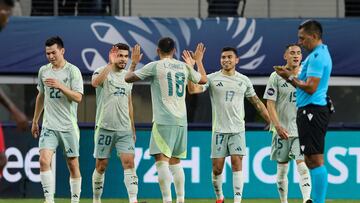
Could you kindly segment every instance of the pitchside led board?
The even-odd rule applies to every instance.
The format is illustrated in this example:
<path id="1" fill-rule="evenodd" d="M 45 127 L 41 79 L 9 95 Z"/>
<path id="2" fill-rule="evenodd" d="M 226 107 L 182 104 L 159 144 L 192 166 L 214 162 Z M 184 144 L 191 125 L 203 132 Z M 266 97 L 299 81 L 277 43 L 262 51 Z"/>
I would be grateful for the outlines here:
<path id="1" fill-rule="evenodd" d="M 360 131 L 332 131 L 327 134 L 326 152 L 327 165 L 329 173 L 329 181 L 328 198 L 334 199 L 339 198 L 360 199 L 360 146 Z M 14 196 L 42 197 L 38 165 L 38 150 L 36 141 L 31 139 L 29 134 L 14 134 L 15 129 L 6 129 L 5 134 L 9 144 L 6 153 L 10 160 L 0 184 L 0 197 Z M 267 131 L 249 131 L 246 133 L 247 155 L 243 161 L 245 182 L 244 191 L 244 198 L 277 198 L 276 179 L 276 163 L 269 160 L 271 136 Z M 211 183 L 210 139 L 211 131 L 190 131 L 188 137 L 188 158 L 182 162 L 185 170 L 186 180 L 186 197 L 191 198 L 213 198 L 214 194 Z M 149 130 L 137 131 L 136 158 L 137 173 L 139 177 L 139 196 L 143 198 L 157 198 L 161 197 L 157 181 L 157 174 L 153 159 L 149 154 L 148 146 L 150 134 Z M 92 197 L 91 178 L 95 163 L 92 156 L 93 148 L 93 130 L 86 129 L 81 131 L 80 163 L 83 180 L 82 189 L 82 197 Z M 127 193 L 123 183 L 123 171 L 114 151 L 106 174 L 104 197 L 109 198 L 126 198 Z M 68 171 L 61 151 L 58 151 L 56 158 L 56 197 L 69 197 L 69 190 Z M 301 198 L 296 169 L 292 163 L 289 172 L 289 198 Z M 224 172 L 224 191 L 226 197 L 232 197 L 232 180 L 230 162 L 227 160 Z"/>

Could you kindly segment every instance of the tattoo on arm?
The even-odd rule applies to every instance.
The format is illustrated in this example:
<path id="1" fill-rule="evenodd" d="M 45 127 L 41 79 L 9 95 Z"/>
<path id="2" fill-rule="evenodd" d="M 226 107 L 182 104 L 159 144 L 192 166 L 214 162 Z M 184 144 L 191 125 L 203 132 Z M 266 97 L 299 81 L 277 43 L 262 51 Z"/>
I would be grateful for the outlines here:
<path id="1" fill-rule="evenodd" d="M 263 102 L 259 99 L 257 95 L 256 95 L 252 97 L 249 97 L 248 99 L 260 114 L 264 119 L 267 123 L 270 123 L 270 119 L 269 114 Z"/>

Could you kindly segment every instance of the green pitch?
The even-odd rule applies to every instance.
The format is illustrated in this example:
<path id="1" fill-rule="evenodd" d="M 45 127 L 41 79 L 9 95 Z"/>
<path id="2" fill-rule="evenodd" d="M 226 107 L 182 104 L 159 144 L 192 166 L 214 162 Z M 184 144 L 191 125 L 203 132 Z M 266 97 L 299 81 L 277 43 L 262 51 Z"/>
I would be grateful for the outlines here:
<path id="1" fill-rule="evenodd" d="M 0 199 L 0 203 L 43 203 L 43 199 Z M 246 199 L 241 202 L 245 203 L 279 203 L 280 201 L 276 199 Z M 213 199 L 189 199 L 185 202 L 188 203 L 213 203 L 216 201 Z M 103 198 L 102 203 L 128 203 L 127 199 L 104 199 Z M 360 203 L 360 200 L 328 200 L 325 202 L 332 203 Z M 145 201 L 148 203 L 159 203 L 163 202 L 159 199 L 141 199 L 138 201 Z M 70 199 L 55 199 L 56 203 L 68 203 Z M 83 199 L 79 202 L 84 203 L 92 203 L 92 199 Z M 289 199 L 289 202 L 294 203 L 302 203 L 302 201 L 300 200 Z M 232 201 L 233 200 L 229 199 L 224 202 L 228 203 L 231 203 Z"/>

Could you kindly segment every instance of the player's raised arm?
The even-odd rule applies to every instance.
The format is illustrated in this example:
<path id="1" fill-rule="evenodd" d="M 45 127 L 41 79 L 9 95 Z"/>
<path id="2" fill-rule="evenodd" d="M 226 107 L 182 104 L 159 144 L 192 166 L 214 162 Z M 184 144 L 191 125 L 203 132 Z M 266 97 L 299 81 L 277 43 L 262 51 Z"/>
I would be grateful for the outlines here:
<path id="1" fill-rule="evenodd" d="M 128 83 L 130 83 L 141 80 L 134 72 L 137 64 L 139 63 L 143 55 L 140 51 L 141 48 L 140 45 L 136 44 L 132 49 L 131 57 L 131 61 L 132 61 L 129 69 L 126 75 L 125 76 L 125 81 Z"/>
<path id="2" fill-rule="evenodd" d="M 118 49 L 116 46 L 113 46 L 111 50 L 109 52 L 109 62 L 107 65 L 100 73 L 95 71 L 93 75 L 91 83 L 94 88 L 98 87 L 98 86 L 103 84 L 103 83 L 107 77 L 111 70 L 118 61 L 117 55 Z"/>
<path id="3" fill-rule="evenodd" d="M 197 66 L 197 71 L 201 74 L 201 78 L 199 82 L 199 84 L 206 84 L 207 82 L 207 77 L 205 69 L 202 62 L 204 54 L 206 50 L 206 49 L 203 43 L 199 43 L 193 55 L 193 57 Z"/>
<path id="4" fill-rule="evenodd" d="M 268 112 L 265 106 L 261 100 L 259 99 L 257 95 L 253 95 L 255 96 L 247 97 L 247 98 L 250 102 L 260 114 L 263 117 L 267 124 L 268 124 L 272 121 L 270 121 L 270 117 Z"/>

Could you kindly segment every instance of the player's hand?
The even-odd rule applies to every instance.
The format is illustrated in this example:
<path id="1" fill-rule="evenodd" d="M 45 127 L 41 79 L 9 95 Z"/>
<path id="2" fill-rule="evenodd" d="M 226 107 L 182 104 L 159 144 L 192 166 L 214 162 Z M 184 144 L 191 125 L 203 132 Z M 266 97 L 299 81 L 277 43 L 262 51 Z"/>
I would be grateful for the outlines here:
<path id="1" fill-rule="evenodd" d="M 282 139 L 286 139 L 287 140 L 289 136 L 289 135 L 286 129 L 280 126 L 276 126 L 275 128 L 277 132 L 277 133 Z"/>
<path id="2" fill-rule="evenodd" d="M 23 131 L 26 131 L 24 130 L 28 129 L 28 120 L 25 114 L 16 108 L 12 111 L 12 115 L 17 125 L 17 128 Z"/>
<path id="3" fill-rule="evenodd" d="M 192 57 L 192 55 L 190 51 L 186 50 L 184 50 L 182 54 L 182 57 L 186 64 L 187 64 L 192 67 L 195 65 L 195 61 Z"/>
<path id="4" fill-rule="evenodd" d="M 38 123 L 36 122 L 32 122 L 31 132 L 33 136 L 35 139 L 39 136 L 39 131 L 40 133 Z"/>
<path id="5" fill-rule="evenodd" d="M 118 48 L 115 46 L 113 46 L 109 52 L 109 64 L 115 64 L 119 61 L 117 61 L 117 56 Z"/>
<path id="6" fill-rule="evenodd" d="M 203 59 L 204 54 L 206 49 L 203 43 L 199 43 L 197 46 L 197 47 L 195 51 L 192 56 L 195 61 L 197 62 L 201 62 Z"/>
<path id="7" fill-rule="evenodd" d="M 277 74 L 279 75 L 286 80 L 287 80 L 292 73 L 292 72 L 287 69 L 286 66 L 274 66 L 274 68 Z"/>
<path id="8" fill-rule="evenodd" d="M 132 63 L 137 64 L 139 63 L 142 58 L 143 55 L 140 50 L 141 48 L 139 44 L 137 44 L 132 48 L 131 59 Z"/>
<path id="9" fill-rule="evenodd" d="M 59 89 L 61 90 L 63 86 L 64 85 L 57 80 L 58 79 L 51 78 L 47 78 L 47 80 L 46 78 L 44 82 L 48 87 L 52 87 L 58 89 Z"/>

